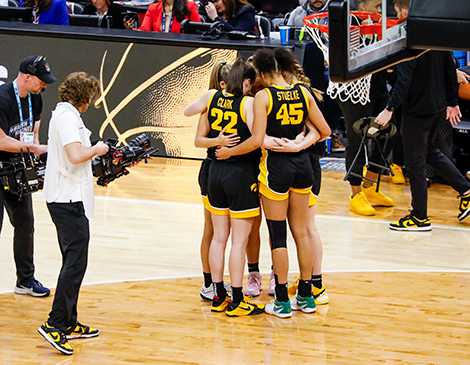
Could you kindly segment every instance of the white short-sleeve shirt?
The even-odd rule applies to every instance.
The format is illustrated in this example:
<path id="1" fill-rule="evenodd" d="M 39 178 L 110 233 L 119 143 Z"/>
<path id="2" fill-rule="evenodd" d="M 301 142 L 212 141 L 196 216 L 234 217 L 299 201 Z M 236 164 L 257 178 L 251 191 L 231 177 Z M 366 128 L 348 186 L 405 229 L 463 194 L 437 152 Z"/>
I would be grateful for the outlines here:
<path id="1" fill-rule="evenodd" d="M 92 173 L 91 160 L 86 161 L 78 164 L 72 164 L 69 160 L 64 147 L 71 143 L 79 142 L 85 147 L 91 147 L 91 142 L 90 140 L 91 132 L 86 128 L 78 110 L 69 102 L 60 102 L 52 113 L 52 117 L 49 124 L 48 139 L 48 153 L 45 178 L 43 190 L 43 199 L 49 203 L 55 202 L 58 203 L 83 202 L 86 216 L 89 220 L 93 220 L 94 202 L 94 182 Z"/>

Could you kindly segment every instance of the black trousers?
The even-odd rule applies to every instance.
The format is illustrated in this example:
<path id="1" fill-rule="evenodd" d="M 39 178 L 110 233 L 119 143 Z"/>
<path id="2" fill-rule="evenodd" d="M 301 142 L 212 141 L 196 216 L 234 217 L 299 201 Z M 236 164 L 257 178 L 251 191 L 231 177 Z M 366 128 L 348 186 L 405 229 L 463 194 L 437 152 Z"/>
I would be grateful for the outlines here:
<path id="1" fill-rule="evenodd" d="M 17 284 L 27 284 L 29 280 L 34 277 L 35 270 L 33 257 L 34 251 L 34 219 L 32 201 L 31 195 L 27 195 L 23 196 L 21 201 L 18 201 L 19 196 L 4 190 L 0 186 L 0 233 L 2 228 L 4 212 L 3 206 L 6 208 L 11 223 L 14 228 L 14 236 L 13 240 L 14 258 L 16 266 Z"/>
<path id="2" fill-rule="evenodd" d="M 60 249 L 62 256 L 62 265 L 58 280 L 52 308 L 48 321 L 50 325 L 65 332 L 67 328 L 75 325 L 77 321 L 77 306 L 80 288 L 87 267 L 89 240 L 90 236 L 89 229 L 89 222 L 85 214 L 82 201 L 73 203 L 47 203 L 48 210 L 56 227 Z"/>
<path id="3" fill-rule="evenodd" d="M 349 171 L 353 161 L 359 150 L 361 143 L 362 137 L 355 133 L 353 129 L 353 124 L 358 120 L 364 117 L 375 117 L 384 109 L 388 101 L 388 97 L 373 100 L 365 105 L 353 103 L 349 100 L 345 102 L 338 101 L 344 116 L 347 136 L 346 157 L 346 170 Z M 385 163 L 381 160 L 380 151 L 375 141 L 369 150 L 369 161 L 382 165 Z M 365 157 L 364 150 L 362 150 L 352 171 L 362 176 L 362 171 L 365 164 Z M 355 186 L 361 185 L 362 179 L 358 177 L 350 175 L 348 178 L 350 185 Z M 387 148 L 388 152 L 384 150 L 384 157 L 388 155 L 393 144 L 393 138 L 387 144 Z M 375 173 L 379 173 L 379 169 L 371 164 L 368 170 Z M 383 142 L 379 142 L 382 149 L 383 147 Z M 396 123 L 393 117 L 392 123 Z"/>
<path id="4" fill-rule="evenodd" d="M 470 185 L 465 179 L 455 166 L 434 144 L 437 129 L 441 120 L 445 118 L 445 110 L 434 114 L 422 116 L 408 115 L 404 112 L 401 128 L 404 147 L 404 158 L 410 182 L 412 197 L 412 214 L 418 218 L 423 219 L 427 217 L 427 197 L 426 162 L 454 189 L 461 194 L 470 189 Z"/>

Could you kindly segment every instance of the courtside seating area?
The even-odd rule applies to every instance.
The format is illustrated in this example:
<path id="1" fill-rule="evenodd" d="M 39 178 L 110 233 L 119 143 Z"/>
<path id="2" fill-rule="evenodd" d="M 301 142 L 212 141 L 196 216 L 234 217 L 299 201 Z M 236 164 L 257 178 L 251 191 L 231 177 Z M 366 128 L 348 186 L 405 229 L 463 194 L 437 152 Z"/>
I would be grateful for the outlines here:
<path id="1" fill-rule="evenodd" d="M 257 27 L 260 33 L 265 37 L 269 37 L 271 31 L 278 31 L 278 26 L 286 24 L 290 13 L 299 4 L 298 0 L 251 0 L 257 14 L 256 19 Z M 81 0 L 71 0 L 67 2 L 68 12 L 75 18 L 73 19 L 79 18 L 88 2 Z M 143 17 L 145 13 L 146 6 L 141 3 L 137 6 L 130 2 L 122 1 L 117 1 L 121 4 L 129 11 L 136 12 Z M 208 22 L 208 18 L 205 12 L 203 2 L 196 0 L 201 18 L 203 22 Z M 18 7 L 20 3 L 16 0 L 8 0 L 8 7 Z"/>

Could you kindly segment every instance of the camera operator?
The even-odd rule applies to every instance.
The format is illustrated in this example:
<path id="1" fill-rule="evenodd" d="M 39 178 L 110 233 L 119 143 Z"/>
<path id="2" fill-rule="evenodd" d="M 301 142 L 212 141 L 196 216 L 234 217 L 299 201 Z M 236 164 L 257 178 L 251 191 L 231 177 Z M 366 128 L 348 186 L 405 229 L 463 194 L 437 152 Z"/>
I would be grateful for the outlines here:
<path id="1" fill-rule="evenodd" d="M 18 77 L 13 81 L 0 86 L 0 161 L 8 162 L 20 152 L 29 150 L 38 156 L 43 153 L 47 152 L 47 146 L 39 144 L 38 134 L 42 109 L 42 99 L 40 93 L 47 85 L 57 81 L 50 69 L 43 56 L 30 56 L 21 61 Z M 34 276 L 35 270 L 33 257 L 34 247 L 34 221 L 32 201 L 31 195 L 26 195 L 21 198 L 7 190 L 7 186 L 0 185 L 0 231 L 2 226 L 4 205 L 14 229 L 14 237 L 13 242 L 17 279 L 14 291 L 18 294 L 27 294 L 37 297 L 43 297 L 50 295 L 50 290 L 37 281 Z"/>
<path id="2" fill-rule="evenodd" d="M 88 338 L 98 336 L 100 331 L 81 324 L 77 321 L 77 305 L 80 287 L 86 270 L 90 235 L 89 228 L 89 219 L 93 219 L 94 197 L 94 183 L 92 171 L 91 160 L 96 155 L 104 155 L 108 150 L 108 146 L 100 141 L 92 146 L 90 139 L 91 132 L 87 129 L 80 115 L 86 111 L 98 89 L 98 80 L 84 72 L 76 72 L 69 75 L 59 87 L 59 96 L 60 100 L 52 114 L 48 135 L 48 157 L 43 194 L 44 199 L 57 230 L 60 249 L 63 260 L 51 312 L 48 319 L 37 331 L 58 350 L 64 354 L 71 355 L 73 350 L 66 340 L 74 338 Z"/>

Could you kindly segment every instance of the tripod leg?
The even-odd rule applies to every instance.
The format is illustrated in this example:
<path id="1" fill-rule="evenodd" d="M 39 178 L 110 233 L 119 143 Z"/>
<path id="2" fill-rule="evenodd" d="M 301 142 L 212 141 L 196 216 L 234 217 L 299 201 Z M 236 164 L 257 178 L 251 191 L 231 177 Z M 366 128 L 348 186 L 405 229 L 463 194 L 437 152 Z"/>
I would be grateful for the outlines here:
<path id="1" fill-rule="evenodd" d="M 354 167 L 356 163 L 360 153 L 361 153 L 363 145 L 365 148 L 365 144 L 366 134 L 364 134 L 362 138 L 360 146 L 356 155 L 353 161 L 344 178 L 343 177 L 343 181 L 347 181 L 348 178 L 351 174 L 351 172 Z M 367 155 L 366 153 L 366 157 L 367 159 Z"/>

